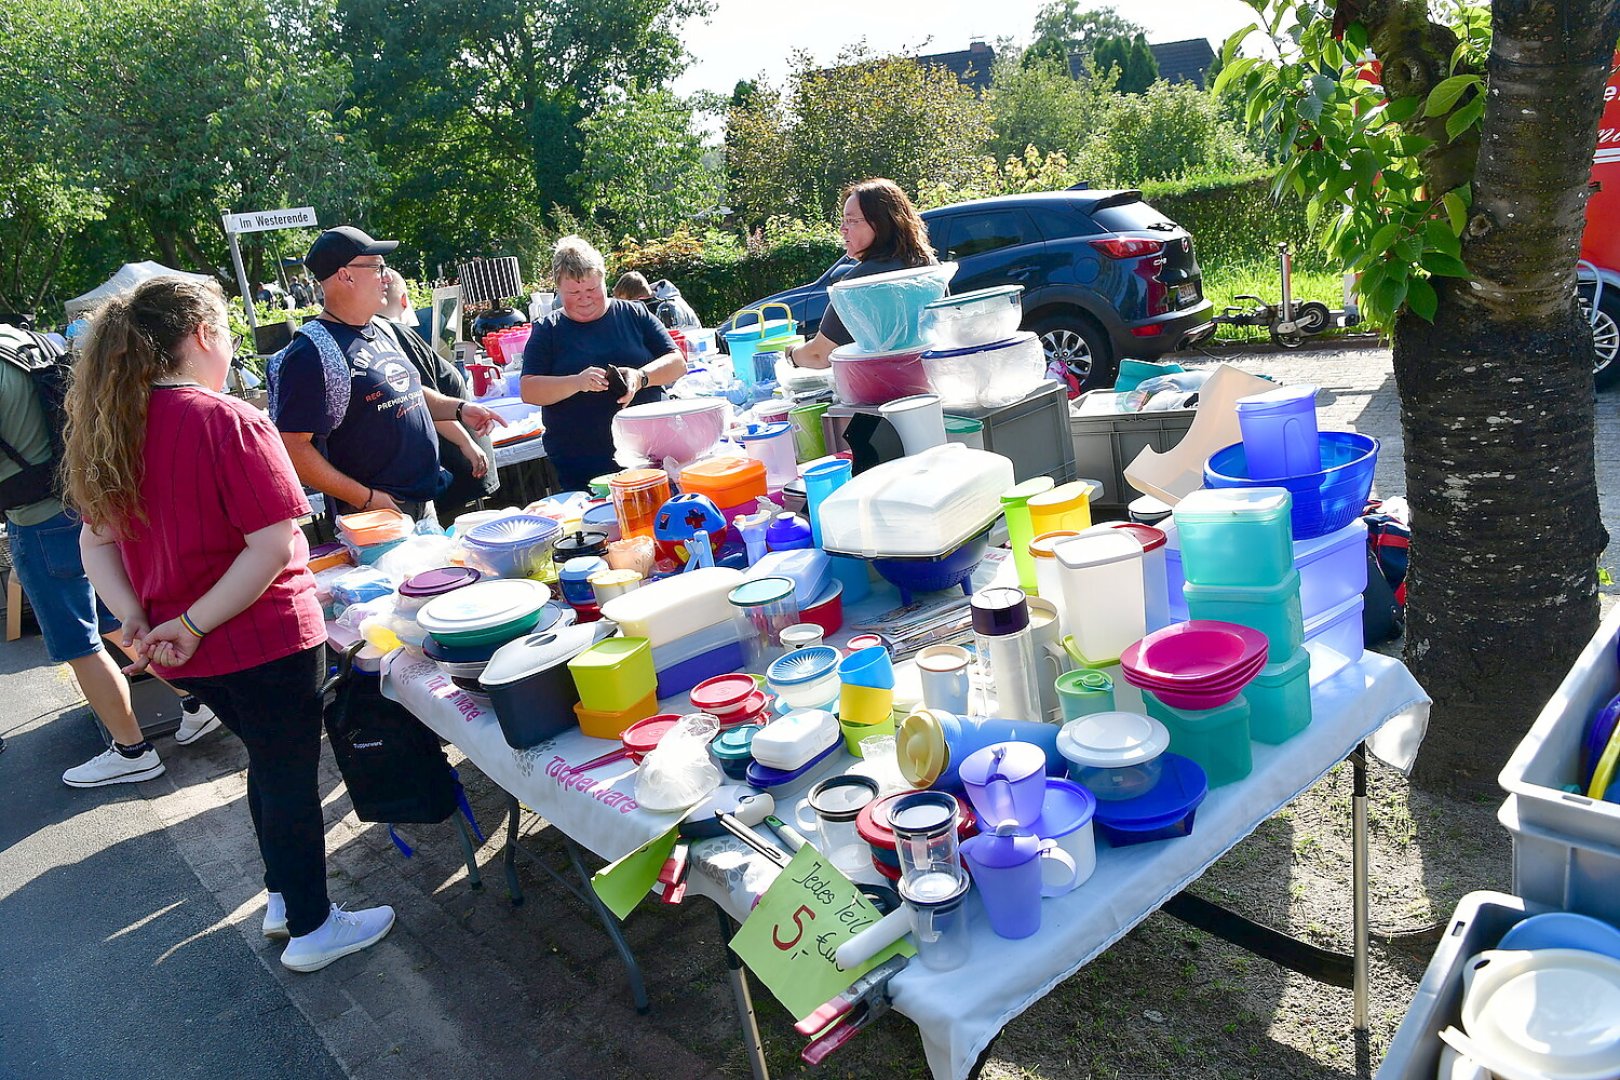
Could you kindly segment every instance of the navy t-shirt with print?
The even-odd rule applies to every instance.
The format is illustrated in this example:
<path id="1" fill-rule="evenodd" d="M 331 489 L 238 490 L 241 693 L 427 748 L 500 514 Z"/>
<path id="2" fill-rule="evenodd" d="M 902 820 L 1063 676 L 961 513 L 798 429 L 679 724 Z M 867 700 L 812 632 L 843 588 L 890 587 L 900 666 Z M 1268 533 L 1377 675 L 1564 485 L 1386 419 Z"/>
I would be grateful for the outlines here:
<path id="1" fill-rule="evenodd" d="M 417 501 L 434 498 L 439 482 L 438 441 L 415 368 L 388 335 L 373 325 L 359 328 L 327 320 L 323 324 L 345 354 L 351 374 L 349 402 L 341 420 L 334 427 L 329 420 L 327 377 L 315 344 L 302 335 L 296 335 L 281 364 L 273 420 L 280 431 L 291 433 L 313 433 L 333 466 L 356 481 L 402 499 Z"/>
<path id="2" fill-rule="evenodd" d="M 639 369 L 678 348 L 667 330 L 641 303 L 611 298 L 603 315 L 589 322 L 574 322 L 559 310 L 535 323 L 523 353 L 522 375 L 567 376 L 589 368 L 614 366 Z M 564 459 L 608 457 L 612 455 L 611 420 L 620 407 L 612 392 L 582 392 L 542 408 L 547 455 Z M 663 390 L 649 386 L 635 396 L 633 405 L 662 399 Z"/>

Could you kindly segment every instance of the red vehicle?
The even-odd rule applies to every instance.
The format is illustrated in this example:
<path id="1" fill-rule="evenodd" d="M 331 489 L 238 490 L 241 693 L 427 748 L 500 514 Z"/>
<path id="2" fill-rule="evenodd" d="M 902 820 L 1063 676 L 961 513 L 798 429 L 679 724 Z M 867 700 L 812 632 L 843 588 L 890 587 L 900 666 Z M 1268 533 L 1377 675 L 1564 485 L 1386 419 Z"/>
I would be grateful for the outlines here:
<path id="1" fill-rule="evenodd" d="M 1615 54 L 1615 65 L 1605 89 L 1605 108 L 1600 123 L 1591 177 L 1591 191 L 1577 277 L 1580 300 L 1591 322 L 1596 356 L 1594 371 L 1596 386 L 1601 390 L 1620 382 L 1620 53 Z"/>

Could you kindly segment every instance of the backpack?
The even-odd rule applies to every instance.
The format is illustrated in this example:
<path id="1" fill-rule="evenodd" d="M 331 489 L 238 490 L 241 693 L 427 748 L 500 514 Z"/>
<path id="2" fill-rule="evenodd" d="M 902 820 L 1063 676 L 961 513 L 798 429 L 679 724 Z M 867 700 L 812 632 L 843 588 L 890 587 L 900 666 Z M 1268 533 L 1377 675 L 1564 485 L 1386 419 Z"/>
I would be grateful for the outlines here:
<path id="1" fill-rule="evenodd" d="M 33 390 L 43 414 L 49 437 L 50 457 L 44 462 L 30 463 L 11 444 L 0 436 L 0 451 L 20 468 L 19 472 L 0 483 L 0 511 L 13 510 L 59 494 L 58 467 L 64 456 L 64 432 L 66 424 L 65 398 L 72 376 L 72 357 L 42 335 L 0 324 L 0 361 L 12 364 L 29 375 Z"/>
<path id="2" fill-rule="evenodd" d="M 1405 578 L 1409 564 L 1410 528 L 1398 518 L 1382 512 L 1382 502 L 1370 501 L 1362 518 L 1368 529 L 1368 586 L 1364 596 L 1364 638 L 1369 643 L 1378 643 L 1398 637 L 1404 631 L 1404 611 L 1406 600 Z"/>
<path id="3" fill-rule="evenodd" d="M 269 415 L 274 419 L 279 412 L 282 367 L 287 355 L 297 343 L 297 336 L 302 335 L 315 346 L 325 375 L 326 397 L 325 418 L 329 429 L 335 429 L 345 416 L 350 400 L 352 375 L 347 358 L 342 349 L 320 319 L 311 319 L 295 329 L 293 341 L 270 357 L 266 367 L 269 401 Z"/>
<path id="4" fill-rule="evenodd" d="M 358 643 L 340 658 L 338 671 L 322 691 L 333 695 L 322 711 L 331 748 L 359 820 L 366 822 L 432 824 L 444 821 L 457 810 L 459 785 L 436 736 L 402 705 L 382 696 L 379 676 L 353 671 L 353 658 L 362 643 Z"/>

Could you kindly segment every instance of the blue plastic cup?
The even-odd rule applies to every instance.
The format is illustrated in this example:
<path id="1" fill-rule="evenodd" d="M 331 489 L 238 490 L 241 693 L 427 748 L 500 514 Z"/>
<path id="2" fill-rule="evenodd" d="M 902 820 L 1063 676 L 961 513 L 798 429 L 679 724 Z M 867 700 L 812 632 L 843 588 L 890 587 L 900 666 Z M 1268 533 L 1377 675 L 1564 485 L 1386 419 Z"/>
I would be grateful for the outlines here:
<path id="1" fill-rule="evenodd" d="M 1316 386 L 1292 386 L 1238 399 L 1235 404 L 1250 478 L 1256 480 L 1270 480 L 1314 474 L 1322 470 L 1315 405 Z"/>
<path id="2" fill-rule="evenodd" d="M 838 670 L 840 680 L 846 684 L 877 689 L 892 690 L 894 686 L 894 675 L 891 657 L 887 649 L 882 646 L 870 646 L 851 653 L 840 662 Z"/>
<path id="3" fill-rule="evenodd" d="M 852 475 L 852 463 L 846 459 L 836 459 L 815 465 L 802 473 L 806 494 L 806 508 L 810 521 L 814 543 L 818 547 L 822 547 L 822 533 L 820 517 L 821 505 L 830 495 L 850 479 Z"/>

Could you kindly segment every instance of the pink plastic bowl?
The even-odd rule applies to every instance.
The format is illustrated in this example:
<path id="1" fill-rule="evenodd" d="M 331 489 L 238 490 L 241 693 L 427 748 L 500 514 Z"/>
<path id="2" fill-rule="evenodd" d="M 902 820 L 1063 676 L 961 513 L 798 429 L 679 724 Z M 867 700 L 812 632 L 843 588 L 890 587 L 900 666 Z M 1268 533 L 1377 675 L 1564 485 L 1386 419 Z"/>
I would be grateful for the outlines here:
<path id="1" fill-rule="evenodd" d="M 922 360 L 923 348 L 886 354 L 862 354 L 853 350 L 852 345 L 833 349 L 830 358 L 837 395 L 844 404 L 869 406 L 885 404 L 898 398 L 932 392 Z"/>
<path id="2" fill-rule="evenodd" d="M 1268 644 L 1266 636 L 1260 632 L 1237 624 L 1207 620 L 1192 620 L 1155 631 L 1127 648 L 1121 656 L 1122 669 L 1136 671 L 1150 680 L 1174 684 L 1216 682 L 1240 671 L 1257 657 L 1264 663 Z"/>
<path id="3" fill-rule="evenodd" d="M 1237 676 L 1215 683 L 1184 684 L 1180 685 L 1144 680 L 1139 674 L 1122 667 L 1122 673 L 1127 683 L 1152 693 L 1167 704 L 1180 708 L 1195 709 L 1210 709 L 1224 704 L 1236 697 L 1254 677 L 1261 665 L 1256 665 Z"/>
<path id="4" fill-rule="evenodd" d="M 1218 675 L 1194 679 L 1173 679 L 1146 672 L 1137 667 L 1127 667 L 1122 663 L 1122 673 L 1127 673 L 1132 684 L 1147 688 L 1166 687 L 1172 689 L 1203 689 L 1218 690 L 1246 683 L 1251 680 L 1265 664 L 1267 657 L 1262 654 Z"/>
<path id="5" fill-rule="evenodd" d="M 683 462 L 692 461 L 717 444 L 725 430 L 729 416 L 729 402 L 722 398 L 696 398 L 692 399 L 671 399 L 626 407 L 613 418 L 612 429 L 615 447 L 654 463 L 670 458 Z"/>

